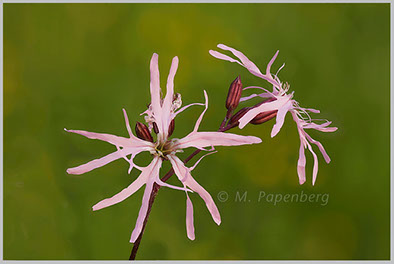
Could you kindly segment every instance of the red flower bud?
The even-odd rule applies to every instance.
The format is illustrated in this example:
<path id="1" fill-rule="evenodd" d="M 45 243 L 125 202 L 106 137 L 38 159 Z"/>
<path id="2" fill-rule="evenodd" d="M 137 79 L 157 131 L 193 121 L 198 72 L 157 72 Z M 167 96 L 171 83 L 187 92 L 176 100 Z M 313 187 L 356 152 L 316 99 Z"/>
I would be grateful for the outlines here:
<path id="1" fill-rule="evenodd" d="M 144 124 L 140 122 L 136 122 L 135 130 L 136 134 L 137 137 L 141 139 L 146 141 L 153 142 L 153 138 L 147 126 Z"/>
<path id="2" fill-rule="evenodd" d="M 236 113 L 232 116 L 228 122 L 227 127 L 229 129 L 238 126 L 239 122 L 239 119 L 243 117 L 252 107 L 245 107 L 241 109 Z"/>
<path id="3" fill-rule="evenodd" d="M 242 91 L 242 85 L 241 80 L 239 75 L 231 84 L 229 88 L 227 97 L 226 102 L 226 107 L 228 110 L 228 112 L 232 112 L 238 105 L 241 97 Z"/>
<path id="4" fill-rule="evenodd" d="M 256 125 L 261 124 L 270 120 L 274 118 L 277 114 L 277 110 L 275 110 L 273 111 L 263 112 L 257 115 L 256 116 L 256 117 L 252 119 L 249 123 Z"/>
<path id="5" fill-rule="evenodd" d="M 159 132 L 159 130 L 157 125 L 154 121 L 153 124 L 153 130 L 155 133 L 156 134 L 160 133 Z"/>
<path id="6" fill-rule="evenodd" d="M 249 123 L 256 125 L 261 124 L 268 121 L 272 119 L 276 116 L 277 112 L 277 110 L 273 110 L 275 111 L 269 111 L 260 113 L 253 118 Z M 257 107 L 265 103 L 271 102 L 277 100 L 276 98 L 270 98 L 257 104 L 253 107 L 253 108 Z"/>
<path id="7" fill-rule="evenodd" d="M 169 125 L 168 132 L 168 137 L 170 137 L 173 133 L 175 126 L 175 122 L 173 118 Z"/>

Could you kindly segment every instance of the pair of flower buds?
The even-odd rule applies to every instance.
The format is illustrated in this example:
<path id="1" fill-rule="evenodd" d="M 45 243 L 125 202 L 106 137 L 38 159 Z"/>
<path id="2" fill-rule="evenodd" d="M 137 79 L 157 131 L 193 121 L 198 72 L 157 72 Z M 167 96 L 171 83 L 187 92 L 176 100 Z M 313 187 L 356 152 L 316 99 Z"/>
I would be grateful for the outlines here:
<path id="1" fill-rule="evenodd" d="M 239 125 L 239 120 L 250 110 L 260 106 L 260 105 L 277 100 L 274 98 L 270 98 L 258 103 L 251 107 L 242 107 L 239 111 L 232 115 L 233 111 L 238 107 L 241 97 L 243 89 L 243 86 L 239 75 L 230 85 L 226 101 L 226 108 L 227 110 L 226 119 L 229 119 L 226 128 L 230 129 Z M 251 124 L 258 125 L 266 122 L 274 118 L 278 112 L 276 109 L 271 111 L 263 112 L 258 114 L 252 119 L 248 122 Z"/>
<path id="2" fill-rule="evenodd" d="M 154 140 L 150 131 L 149 132 L 149 128 L 143 123 L 137 121 L 136 123 L 135 130 L 136 136 L 141 139 L 144 140 L 154 143 Z M 173 134 L 175 127 L 175 120 L 173 119 L 170 123 L 168 130 L 169 137 Z M 154 121 L 153 125 L 153 129 L 156 135 L 157 134 L 159 133 L 159 131 L 156 123 Z"/>

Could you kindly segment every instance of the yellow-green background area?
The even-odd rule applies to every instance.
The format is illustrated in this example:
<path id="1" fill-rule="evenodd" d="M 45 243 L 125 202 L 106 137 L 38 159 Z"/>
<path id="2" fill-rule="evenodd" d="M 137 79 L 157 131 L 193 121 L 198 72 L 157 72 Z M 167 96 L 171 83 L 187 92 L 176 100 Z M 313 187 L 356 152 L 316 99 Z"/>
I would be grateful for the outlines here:
<path id="1" fill-rule="evenodd" d="M 115 146 L 64 132 L 63 128 L 102 132 L 127 136 L 121 108 L 127 108 L 133 128 L 149 101 L 149 61 L 153 52 L 158 52 L 162 84 L 164 88 L 172 57 L 178 55 L 180 60 L 174 88 L 182 94 L 184 104 L 203 101 L 203 88 L 209 93 L 210 106 L 201 125 L 201 131 L 214 131 L 225 114 L 224 102 L 229 84 L 239 74 L 245 85 L 269 85 L 236 64 L 217 60 L 207 53 L 219 43 L 230 45 L 242 51 L 263 69 L 277 49 L 281 50 L 273 71 L 286 64 L 279 77 L 291 84 L 291 89 L 302 106 L 320 109 L 322 114 L 314 114 L 313 118 L 326 118 L 339 128 L 335 133 L 309 132 L 312 137 L 322 142 L 333 161 L 327 166 L 320 154 L 319 173 L 315 187 L 311 183 L 313 156 L 307 152 L 307 183 L 299 186 L 296 169 L 299 147 L 299 140 L 295 124 L 288 114 L 284 127 L 274 139 L 269 136 L 274 120 L 262 126 L 249 126 L 242 130 L 234 129 L 236 133 L 261 137 L 263 141 L 259 146 L 217 147 L 218 153 L 205 158 L 193 172 L 194 177 L 213 195 L 221 214 L 222 224 L 217 227 L 198 194 L 190 194 L 194 203 L 196 240 L 188 240 L 185 227 L 185 192 L 162 188 L 155 202 L 137 259 L 209 260 L 374 259 L 389 259 L 390 240 L 389 105 L 389 4 L 4 4 L 4 259 L 123 260 L 128 258 L 131 247 L 129 239 L 137 217 L 143 193 L 142 189 L 120 204 L 95 212 L 90 208 L 97 202 L 115 194 L 127 186 L 138 176 L 137 169 L 127 175 L 128 164 L 122 159 L 83 175 L 67 175 L 65 170 L 115 151 Z M 281 202 L 277 204 L 257 197 L 262 190 L 267 194 L 330 194 L 326 207 L 319 202 Z M 203 108 L 197 105 L 177 117 L 174 137 L 182 137 L 192 130 L 195 121 Z M 136 159 L 137 164 L 146 165 L 151 157 L 147 153 Z M 235 196 L 248 191 L 246 202 L 235 202 Z M 217 196 L 223 190 L 230 196 L 226 202 L 220 202 Z M 178 155 L 183 159 L 192 149 Z M 169 183 L 180 184 L 174 177 Z M 170 167 L 165 164 L 162 174 Z"/>

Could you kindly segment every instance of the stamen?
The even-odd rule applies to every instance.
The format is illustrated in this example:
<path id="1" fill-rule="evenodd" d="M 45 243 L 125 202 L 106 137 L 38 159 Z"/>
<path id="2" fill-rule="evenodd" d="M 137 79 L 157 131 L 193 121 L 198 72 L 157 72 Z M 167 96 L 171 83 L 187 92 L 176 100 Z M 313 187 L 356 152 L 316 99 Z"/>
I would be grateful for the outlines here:
<path id="1" fill-rule="evenodd" d="M 173 99 L 172 105 L 171 108 L 172 112 L 174 112 L 182 106 L 182 102 L 181 95 L 180 93 L 175 93 Z"/>

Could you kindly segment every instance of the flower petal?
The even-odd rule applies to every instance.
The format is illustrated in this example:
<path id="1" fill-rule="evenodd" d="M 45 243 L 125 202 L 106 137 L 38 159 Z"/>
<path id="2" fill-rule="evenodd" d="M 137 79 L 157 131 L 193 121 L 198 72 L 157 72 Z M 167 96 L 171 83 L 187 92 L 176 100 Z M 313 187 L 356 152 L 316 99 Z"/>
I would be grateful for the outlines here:
<path id="1" fill-rule="evenodd" d="M 259 86 L 246 86 L 248 87 L 244 87 L 243 90 L 254 89 L 258 89 L 263 90 L 267 92 L 269 92 L 267 89 Z"/>
<path id="2" fill-rule="evenodd" d="M 251 99 L 255 97 L 268 98 L 273 97 L 270 94 L 266 93 L 263 93 L 259 94 L 252 94 L 248 96 L 244 97 L 242 97 L 240 98 L 240 102 L 246 101 Z"/>
<path id="3" fill-rule="evenodd" d="M 273 137 L 277 135 L 283 125 L 287 112 L 292 108 L 292 101 L 290 100 L 283 106 L 278 110 L 276 118 L 276 122 L 271 132 L 271 137 Z"/>
<path id="4" fill-rule="evenodd" d="M 277 110 L 284 106 L 290 99 L 292 97 L 288 96 L 284 96 L 286 97 L 281 97 L 277 98 L 277 100 L 266 103 L 263 104 L 248 111 L 239 121 L 239 128 L 244 128 L 254 117 L 260 113 L 265 112 Z"/>
<path id="5" fill-rule="evenodd" d="M 135 167 L 136 168 L 140 170 L 141 170 L 142 167 L 137 166 L 133 161 L 134 157 L 140 153 L 141 152 L 145 150 L 141 148 L 134 150 L 133 151 L 131 154 L 130 160 L 123 152 L 121 152 L 122 158 L 126 160 L 129 164 L 128 174 L 130 174 L 132 169 Z M 121 151 L 121 149 L 117 146 L 118 151 Z"/>
<path id="6" fill-rule="evenodd" d="M 194 170 L 195 167 L 199 164 L 201 160 L 207 156 L 218 152 L 216 151 L 212 151 L 200 157 L 197 161 L 193 166 L 189 168 L 190 171 Z"/>
<path id="7" fill-rule="evenodd" d="M 297 170 L 299 179 L 299 183 L 300 185 L 304 184 L 306 180 L 305 173 L 306 160 L 305 153 L 305 147 L 302 141 L 301 140 L 299 152 L 299 157 L 297 166 Z"/>
<path id="8" fill-rule="evenodd" d="M 129 122 L 129 121 L 126 110 L 123 107 L 122 111 L 123 110 L 124 117 L 127 131 L 128 131 L 130 138 L 134 138 L 135 137 L 132 132 Z"/>
<path id="9" fill-rule="evenodd" d="M 115 204 L 120 202 L 124 200 L 133 194 L 138 190 L 147 182 L 148 178 L 151 174 L 152 170 L 156 165 L 157 167 L 157 160 L 153 160 L 150 165 L 149 165 L 143 169 L 139 177 L 132 183 L 126 188 L 122 190 L 122 191 L 115 195 L 110 198 L 105 199 L 93 206 L 93 210 L 95 211 Z"/>
<path id="10" fill-rule="evenodd" d="M 131 140 L 127 138 L 122 137 L 109 134 L 103 133 L 90 132 L 81 130 L 69 130 L 65 128 L 64 130 L 66 131 L 66 132 L 79 134 L 91 139 L 96 139 L 110 143 L 114 145 L 123 146 L 127 146 L 131 145 Z"/>
<path id="11" fill-rule="evenodd" d="M 160 80 L 158 64 L 158 54 L 154 53 L 152 56 L 150 63 L 150 85 L 151 101 L 152 107 L 154 112 L 160 112 L 161 106 L 161 95 Z"/>
<path id="12" fill-rule="evenodd" d="M 220 226 L 221 221 L 220 214 L 211 196 L 202 186 L 197 183 L 190 173 L 189 169 L 187 168 L 179 158 L 173 155 L 169 155 L 168 157 L 179 180 L 194 191 L 198 193 L 205 202 L 208 209 L 214 221 Z"/>
<path id="13" fill-rule="evenodd" d="M 131 150 L 124 149 L 124 150 L 114 152 L 103 157 L 98 159 L 93 160 L 85 164 L 72 168 L 67 169 L 67 173 L 70 174 L 79 175 L 88 172 L 92 170 L 103 166 L 115 160 L 123 157 L 123 155 L 127 155 L 131 154 L 134 150 L 129 149 Z"/>
<path id="14" fill-rule="evenodd" d="M 239 58 L 242 63 L 246 68 L 254 71 L 260 74 L 262 74 L 256 65 L 251 61 L 241 52 L 225 45 L 223 44 L 219 44 L 217 47 L 221 49 L 230 51 L 231 52 L 238 58 Z"/>
<path id="15" fill-rule="evenodd" d="M 249 144 L 254 144 L 261 143 L 261 139 L 257 137 L 251 136 L 244 136 L 230 133 L 218 132 L 193 132 L 185 137 L 177 141 L 176 146 L 177 148 L 182 149 L 191 147 L 200 148 L 208 147 L 213 146 L 235 146 Z"/>
<path id="16" fill-rule="evenodd" d="M 231 62 L 235 62 L 241 65 L 241 66 L 245 66 L 237 60 L 234 59 L 230 57 L 219 52 L 213 50 L 209 50 L 209 53 L 214 57 L 222 60 L 226 60 Z"/>
<path id="17" fill-rule="evenodd" d="M 208 97 L 206 92 L 204 89 L 205 104 L 205 108 L 201 114 L 200 115 L 198 119 L 195 124 L 194 130 L 192 131 L 196 132 L 198 129 L 204 115 L 207 110 L 208 106 Z"/>
<path id="18" fill-rule="evenodd" d="M 333 122 L 329 121 L 322 124 L 316 124 L 312 122 L 308 123 L 302 127 L 305 129 L 314 129 L 323 132 L 334 132 L 339 128 L 335 127 L 327 127 Z"/>
<path id="19" fill-rule="evenodd" d="M 66 132 L 74 133 L 79 134 L 91 139 L 96 139 L 110 143 L 114 145 L 125 147 L 136 147 L 134 148 L 142 147 L 146 147 L 153 146 L 152 142 L 145 141 L 135 137 L 131 139 L 104 133 L 99 133 L 91 132 L 80 130 L 69 130 L 65 129 Z"/>
<path id="20" fill-rule="evenodd" d="M 326 162 L 326 163 L 330 163 L 331 160 L 329 156 L 325 150 L 323 146 L 319 141 L 315 140 L 312 138 L 306 133 L 305 134 L 306 138 L 312 143 L 314 144 L 318 147 Z"/>
<path id="21" fill-rule="evenodd" d="M 188 189 L 185 187 L 181 187 L 173 185 L 168 184 L 162 181 L 161 180 L 158 176 L 155 181 L 158 185 L 166 187 L 177 190 L 179 190 L 187 192 L 193 192 L 192 190 Z"/>
<path id="22" fill-rule="evenodd" d="M 186 206 L 186 225 L 187 235 L 190 240 L 194 240 L 195 238 L 194 220 L 193 217 L 193 205 L 188 195 L 186 194 L 187 195 Z"/>
<path id="23" fill-rule="evenodd" d="M 166 92 L 166 94 L 163 105 L 167 105 L 169 109 L 172 104 L 174 92 L 174 78 L 178 68 L 179 60 L 177 56 L 175 56 L 172 61 L 171 67 L 170 70 L 167 81 Z"/>
<path id="24" fill-rule="evenodd" d="M 279 49 L 274 55 L 268 64 L 267 63 L 266 74 L 267 76 L 271 76 L 271 71 L 270 73 L 271 67 L 272 65 L 277 57 L 277 56 L 279 52 Z"/>
<path id="25" fill-rule="evenodd" d="M 250 73 L 269 82 L 276 87 L 280 87 L 280 84 L 274 79 L 273 79 L 271 75 L 266 75 L 262 74 L 255 64 L 248 59 L 244 54 L 234 49 L 219 43 L 218 47 L 222 49 L 231 51 L 235 56 L 241 60 L 241 63 L 237 60 L 235 60 L 228 56 L 220 53 L 216 51 L 210 50 L 209 53 L 213 56 L 219 59 L 226 60 L 231 62 L 235 62 L 246 68 Z"/>
<path id="26" fill-rule="evenodd" d="M 153 187 L 154 181 L 150 181 L 146 183 L 146 185 L 142 201 L 142 205 L 141 205 L 136 223 L 135 227 L 132 232 L 130 240 L 130 243 L 135 243 L 142 230 L 143 224 L 144 221 L 148 210 L 150 197 Z"/>
<path id="27" fill-rule="evenodd" d="M 152 56 L 150 63 L 150 86 L 151 100 L 152 112 L 155 118 L 155 121 L 161 133 L 163 132 L 162 129 L 161 114 L 162 110 L 161 101 L 161 95 L 160 80 L 158 64 L 158 54 L 154 53 Z"/>
<path id="28" fill-rule="evenodd" d="M 161 165 L 161 159 L 157 157 L 155 157 L 151 163 L 147 168 L 149 167 L 149 169 L 147 169 L 147 176 L 148 180 L 147 180 L 145 189 L 142 201 L 142 203 L 136 223 L 135 227 L 132 233 L 130 241 L 132 243 L 134 243 L 140 234 L 142 230 L 143 224 L 148 210 L 150 197 L 153 188 L 155 176 L 159 174 L 159 172 Z"/>
<path id="29" fill-rule="evenodd" d="M 167 84 L 166 95 L 164 99 L 162 110 L 162 122 L 163 127 L 162 129 L 163 133 L 167 135 L 169 125 L 172 119 L 171 118 L 171 108 L 173 100 L 174 92 L 174 79 L 178 66 L 178 61 L 179 63 L 178 57 L 174 57 L 173 59 L 167 81 Z"/>
<path id="30" fill-rule="evenodd" d="M 318 169 L 318 160 L 317 156 L 313 150 L 310 144 L 308 142 L 307 145 L 309 150 L 312 154 L 314 159 L 313 174 L 312 185 L 314 185 L 317 177 Z"/>
<path id="31" fill-rule="evenodd" d="M 304 110 L 309 111 L 313 113 L 320 113 L 320 110 L 315 109 L 311 108 L 304 108 Z"/>
<path id="32" fill-rule="evenodd" d="M 189 104 L 185 106 L 184 106 L 177 111 L 172 115 L 172 119 L 173 119 L 179 114 L 188 108 L 192 106 L 198 105 L 203 106 L 205 106 L 205 104 L 201 103 L 193 103 Z"/>

